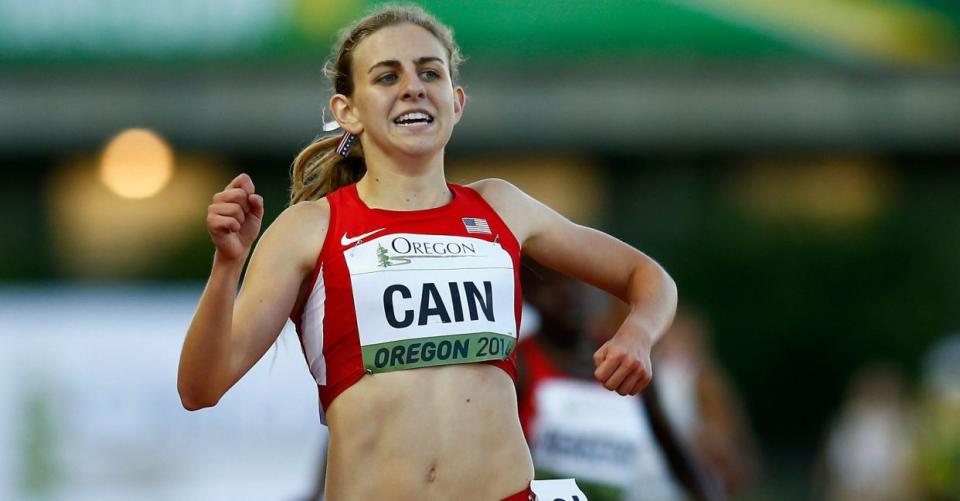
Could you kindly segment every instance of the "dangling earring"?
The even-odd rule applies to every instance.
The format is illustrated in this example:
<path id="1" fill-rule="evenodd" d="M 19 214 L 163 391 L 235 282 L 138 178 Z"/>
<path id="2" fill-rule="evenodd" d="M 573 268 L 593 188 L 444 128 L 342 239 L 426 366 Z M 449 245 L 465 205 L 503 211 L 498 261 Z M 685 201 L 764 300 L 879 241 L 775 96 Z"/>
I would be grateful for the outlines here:
<path id="1" fill-rule="evenodd" d="M 354 145 L 358 139 L 358 136 L 353 134 L 348 131 L 344 131 L 336 150 L 339 155 L 346 158 L 349 154 L 350 150 Z"/>
<path id="2" fill-rule="evenodd" d="M 353 134 L 345 130 L 344 131 L 336 150 L 339 155 L 343 157 L 347 157 L 351 148 L 353 147 L 358 139 L 357 135 Z M 323 122 L 322 130 L 326 132 L 332 131 L 340 128 L 340 124 L 334 120 L 329 122 L 325 121 L 326 108 L 322 109 L 322 118 Z"/>

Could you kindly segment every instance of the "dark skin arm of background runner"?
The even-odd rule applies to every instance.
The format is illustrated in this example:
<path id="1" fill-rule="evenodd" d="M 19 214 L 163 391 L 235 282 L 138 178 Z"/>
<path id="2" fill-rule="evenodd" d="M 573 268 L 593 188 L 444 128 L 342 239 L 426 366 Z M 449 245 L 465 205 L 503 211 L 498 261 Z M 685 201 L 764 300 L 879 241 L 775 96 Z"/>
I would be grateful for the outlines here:
<path id="1" fill-rule="evenodd" d="M 641 394 L 643 403 L 650 426 L 665 456 L 671 473 L 675 480 L 683 486 L 686 494 L 696 501 L 722 501 L 726 498 L 717 478 L 710 475 L 693 458 L 691 453 L 682 441 L 667 419 L 661 403 L 657 388 L 655 384 L 648 386 Z"/>

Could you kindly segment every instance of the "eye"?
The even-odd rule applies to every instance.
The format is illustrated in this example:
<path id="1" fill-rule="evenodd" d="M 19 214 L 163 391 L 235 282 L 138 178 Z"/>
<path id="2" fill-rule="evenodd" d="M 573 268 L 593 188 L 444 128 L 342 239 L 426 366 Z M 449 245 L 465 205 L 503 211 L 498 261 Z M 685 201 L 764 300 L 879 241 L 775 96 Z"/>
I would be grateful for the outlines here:
<path id="1" fill-rule="evenodd" d="M 422 79 L 429 81 L 436 80 L 442 77 L 439 72 L 432 69 L 428 69 L 421 72 L 420 74 Z"/>
<path id="2" fill-rule="evenodd" d="M 396 74 L 392 73 L 387 73 L 376 79 L 376 83 L 389 84 L 396 82 L 397 78 Z"/>

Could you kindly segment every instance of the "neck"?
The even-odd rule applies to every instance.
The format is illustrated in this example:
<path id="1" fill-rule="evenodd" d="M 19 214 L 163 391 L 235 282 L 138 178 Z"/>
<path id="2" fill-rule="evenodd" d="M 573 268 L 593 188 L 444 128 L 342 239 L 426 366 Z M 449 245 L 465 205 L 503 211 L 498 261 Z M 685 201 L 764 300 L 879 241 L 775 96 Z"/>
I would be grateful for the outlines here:
<path id="1" fill-rule="evenodd" d="M 365 147 L 364 155 L 368 171 L 357 184 L 358 195 L 368 207 L 392 210 L 420 210 L 433 208 L 445 205 L 451 200 L 452 194 L 447 186 L 444 171 L 442 150 L 428 158 L 420 157 L 401 157 L 394 155 L 385 155 L 372 148 L 368 151 Z"/>

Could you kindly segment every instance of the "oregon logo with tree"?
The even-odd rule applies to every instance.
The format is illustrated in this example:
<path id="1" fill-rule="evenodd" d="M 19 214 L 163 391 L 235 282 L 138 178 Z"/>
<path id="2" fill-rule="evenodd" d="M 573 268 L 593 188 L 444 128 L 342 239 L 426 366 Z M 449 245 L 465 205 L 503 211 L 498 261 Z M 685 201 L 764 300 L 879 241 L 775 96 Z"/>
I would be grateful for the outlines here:
<path id="1" fill-rule="evenodd" d="M 385 268 L 390 266 L 390 259 L 387 253 L 387 249 L 382 246 L 378 244 L 378 247 L 376 252 L 379 264 L 379 267 Z"/>

